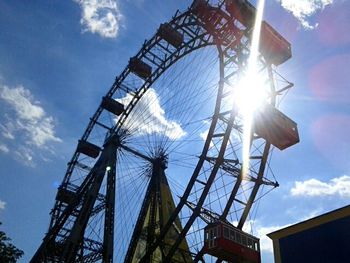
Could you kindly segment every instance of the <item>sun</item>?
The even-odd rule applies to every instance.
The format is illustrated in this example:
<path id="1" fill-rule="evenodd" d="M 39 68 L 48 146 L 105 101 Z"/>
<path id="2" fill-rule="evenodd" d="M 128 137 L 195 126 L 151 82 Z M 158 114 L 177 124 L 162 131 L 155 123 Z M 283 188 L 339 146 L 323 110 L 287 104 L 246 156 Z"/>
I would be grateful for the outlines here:
<path id="1" fill-rule="evenodd" d="M 234 94 L 235 102 L 243 118 L 244 123 L 243 130 L 243 136 L 242 159 L 243 161 L 241 175 L 244 178 L 247 174 L 249 169 L 250 155 L 251 137 L 254 118 L 254 111 L 266 101 L 266 90 L 264 87 L 265 82 L 260 76 L 259 72 L 257 68 L 260 36 L 265 0 L 259 0 L 257 6 L 257 12 L 253 32 L 249 56 L 246 70 L 234 91 L 237 94 Z"/>
<path id="2" fill-rule="evenodd" d="M 234 91 L 233 98 L 234 96 L 234 103 L 236 104 L 238 112 L 243 120 L 243 134 L 242 141 L 243 145 L 242 152 L 242 158 L 243 162 L 242 169 L 242 176 L 245 177 L 249 169 L 249 162 L 251 139 L 251 135 L 253 131 L 253 127 L 255 111 L 259 109 L 267 101 L 268 97 L 268 88 L 266 84 L 266 79 L 260 74 L 255 70 L 255 67 L 250 67 L 239 82 Z"/>
<path id="3" fill-rule="evenodd" d="M 268 88 L 266 84 L 266 78 L 253 69 L 248 69 L 248 71 L 242 78 L 239 82 L 236 88 L 234 89 L 233 94 L 234 101 L 237 106 L 238 112 L 245 118 L 250 117 L 247 115 L 253 115 L 255 111 L 263 105 L 267 101 L 268 97 Z"/>

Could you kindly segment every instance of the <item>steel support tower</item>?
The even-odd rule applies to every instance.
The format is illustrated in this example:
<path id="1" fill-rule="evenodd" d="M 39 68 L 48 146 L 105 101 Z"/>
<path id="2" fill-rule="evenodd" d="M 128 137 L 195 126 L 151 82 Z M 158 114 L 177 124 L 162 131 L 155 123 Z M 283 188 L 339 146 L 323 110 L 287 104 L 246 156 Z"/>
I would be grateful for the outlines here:
<path id="1" fill-rule="evenodd" d="M 95 262 L 112 263 L 116 258 L 129 262 L 193 262 L 204 261 L 205 253 L 202 236 L 204 225 L 216 221 L 230 222 L 229 216 L 234 214 L 237 219 L 236 229 L 242 229 L 262 188 L 267 187 L 276 188 L 278 183 L 267 178 L 268 159 L 272 146 L 283 149 L 299 141 L 295 122 L 286 133 L 283 126 L 273 126 L 280 132 L 276 137 L 280 141 L 275 141 L 255 125 L 252 130 L 249 157 L 249 171 L 243 176 L 242 169 L 243 162 L 240 157 L 243 121 L 236 106 L 232 102 L 232 93 L 239 79 L 247 69 L 247 57 L 249 56 L 255 9 L 248 1 L 232 0 L 194 0 L 192 5 L 184 12 L 177 11 L 170 21 L 161 25 L 154 36 L 145 42 L 139 52 L 133 57 L 103 98 L 79 142 L 68 167 L 62 183 L 58 190 L 49 228 L 41 244 L 30 262 L 34 263 L 77 262 Z M 206 107 L 207 100 L 213 99 L 212 111 L 208 113 L 209 127 L 206 137 L 193 159 L 184 190 L 175 202 L 165 172 L 172 157 L 171 144 L 175 144 L 172 138 L 151 129 L 145 129 L 136 135 L 131 133 L 140 131 L 140 126 L 147 124 L 147 120 L 155 116 L 142 116 L 148 112 L 137 107 L 146 95 L 160 79 L 171 79 L 170 69 L 180 65 L 185 57 L 210 47 L 216 52 L 215 93 L 199 103 L 193 102 L 200 97 L 204 85 L 197 86 L 198 92 L 189 88 L 185 96 L 177 95 L 184 90 L 162 92 L 169 97 L 163 101 L 173 115 L 180 118 L 188 117 L 187 126 L 204 119 L 193 120 L 194 114 Z M 279 99 L 294 85 L 276 74 L 275 68 L 291 57 L 290 44 L 264 21 L 258 60 L 258 70 L 264 77 L 262 82 L 267 83 L 268 98 L 265 102 L 273 111 Z M 143 196 L 136 201 L 140 203 L 135 221 L 123 222 L 134 228 L 125 240 L 115 235 L 117 229 L 121 234 L 126 226 L 117 223 L 118 180 L 125 184 L 123 169 L 131 166 L 128 176 L 141 177 L 136 162 L 144 163 L 148 169 L 142 175 L 148 177 L 147 186 Z M 146 142 L 134 143 L 147 132 L 156 135 Z M 124 163 L 126 153 L 133 156 L 129 164 Z M 195 234 L 195 244 L 190 244 L 188 237 Z M 219 196 L 213 206 L 211 195 Z M 185 66 L 176 76 L 184 76 Z M 202 73 L 193 70 L 189 76 Z M 131 183 L 124 190 L 127 195 Z M 169 82 L 178 84 L 176 79 Z M 277 86 L 276 76 L 280 78 Z M 127 212 L 135 208 L 130 206 Z M 116 254 L 116 247 L 121 248 Z M 130 202 L 126 197 L 124 203 Z M 199 76 L 204 79 L 209 76 Z"/>

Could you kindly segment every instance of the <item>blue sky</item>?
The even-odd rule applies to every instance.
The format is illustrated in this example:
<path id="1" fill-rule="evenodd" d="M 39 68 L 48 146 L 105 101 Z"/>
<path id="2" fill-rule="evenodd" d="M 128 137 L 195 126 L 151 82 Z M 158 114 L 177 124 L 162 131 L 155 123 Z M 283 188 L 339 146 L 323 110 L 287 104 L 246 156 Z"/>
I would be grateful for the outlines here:
<path id="1" fill-rule="evenodd" d="M 111 86 L 116 76 L 124 69 L 130 57 L 134 56 L 141 46 L 144 40 L 151 37 L 162 22 L 168 21 L 177 9 L 184 10 L 192 1 L 159 0 L 117 1 L 102 0 L 100 7 L 96 1 L 39 1 L 0 0 L 0 185 L 0 219 L 3 223 L 3 229 L 26 254 L 21 262 L 27 262 L 42 239 L 49 222 L 49 212 L 53 205 L 57 187 L 63 177 L 68 162 L 90 118 L 98 106 L 101 98 Z M 271 245 L 263 235 L 276 229 L 348 204 L 350 193 L 350 142 L 348 138 L 350 131 L 350 91 L 348 84 L 350 53 L 350 2 L 343 0 L 321 0 L 275 1 L 269 0 L 265 7 L 265 19 L 292 43 L 293 58 L 280 67 L 279 71 L 295 85 L 281 105 L 284 112 L 298 123 L 301 143 L 285 151 L 274 150 L 271 166 L 280 186 L 261 201 L 256 219 L 252 223 L 254 233 L 262 237 L 264 262 L 271 262 Z"/>

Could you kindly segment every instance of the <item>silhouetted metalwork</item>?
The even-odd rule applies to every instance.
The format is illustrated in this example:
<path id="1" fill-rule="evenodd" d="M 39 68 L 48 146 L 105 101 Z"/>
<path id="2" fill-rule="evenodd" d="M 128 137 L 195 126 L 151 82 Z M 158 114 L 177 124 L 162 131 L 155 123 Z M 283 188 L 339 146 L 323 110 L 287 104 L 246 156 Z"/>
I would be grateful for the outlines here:
<path id="1" fill-rule="evenodd" d="M 51 213 L 51 221 L 47 234 L 30 262 L 113 262 L 113 257 L 122 258 L 127 262 L 191 262 L 204 261 L 205 254 L 217 257 L 219 262 L 233 257 L 243 261 L 250 257 L 252 262 L 259 262 L 258 240 L 250 235 L 251 251 L 245 255 L 238 252 L 219 252 L 217 237 L 224 238 L 228 249 L 246 245 L 226 233 L 230 227 L 242 236 L 247 237 L 241 230 L 247 219 L 261 186 L 277 187 L 278 183 L 265 177 L 271 144 L 283 150 L 299 141 L 296 124 L 275 108 L 277 98 L 293 86 L 290 82 L 285 81 L 285 86 L 277 88 L 274 81 L 275 67 L 291 58 L 291 45 L 268 24 L 264 21 L 262 26 L 259 62 L 259 69 L 264 75 L 270 89 L 264 112 L 260 111 L 252 131 L 249 164 L 250 169 L 246 176 L 242 175 L 242 160 L 238 157 L 241 146 L 233 143 L 232 133 L 242 134 L 242 121 L 235 103 L 225 103 L 230 97 L 239 76 L 246 70 L 256 9 L 248 1 L 238 0 L 215 1 L 195 0 L 189 9 L 182 13 L 178 11 L 170 22 L 161 24 L 155 35 L 143 45 L 139 52 L 133 57 L 107 93 L 89 123 L 68 166 L 64 179 L 57 193 L 55 205 Z M 210 46 L 215 47 L 218 55 L 218 72 L 219 78 L 215 105 L 205 142 L 185 189 L 176 204 L 166 177 L 167 159 L 172 154 L 161 144 L 147 152 L 130 146 L 130 134 L 133 130 L 127 129 L 139 102 L 156 81 L 177 62 L 194 51 Z M 124 243 L 128 244 L 124 249 L 124 255 L 115 255 L 114 230 L 125 227 L 115 223 L 116 187 L 118 160 L 128 153 L 146 164 L 149 180 L 132 233 Z M 212 192 L 218 191 L 215 187 L 219 173 L 231 180 L 231 184 L 222 183 L 227 189 L 221 209 L 214 211 L 206 204 Z M 196 230 L 205 238 L 191 246 L 186 238 L 197 219 L 205 223 Z M 227 217 L 234 212 L 238 222 L 237 226 L 231 225 Z M 207 236 L 212 226 L 220 226 L 215 235 Z M 180 217 L 185 211 L 189 216 Z M 247 196 L 246 200 L 242 200 L 242 196 Z M 169 209 L 164 210 L 165 203 Z"/>

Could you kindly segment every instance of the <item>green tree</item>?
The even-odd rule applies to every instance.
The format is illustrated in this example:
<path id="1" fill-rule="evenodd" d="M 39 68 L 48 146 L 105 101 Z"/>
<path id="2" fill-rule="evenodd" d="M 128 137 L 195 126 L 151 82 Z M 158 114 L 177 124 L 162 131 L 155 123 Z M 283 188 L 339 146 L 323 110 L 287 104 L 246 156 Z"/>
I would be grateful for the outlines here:
<path id="1" fill-rule="evenodd" d="M 0 232 L 0 262 L 3 263 L 15 263 L 19 258 L 23 256 L 24 252 L 16 247 L 12 244 L 10 243 L 11 239 L 6 236 L 5 232 L 1 231 Z M 2 223 L 0 221 L 0 227 Z"/>

